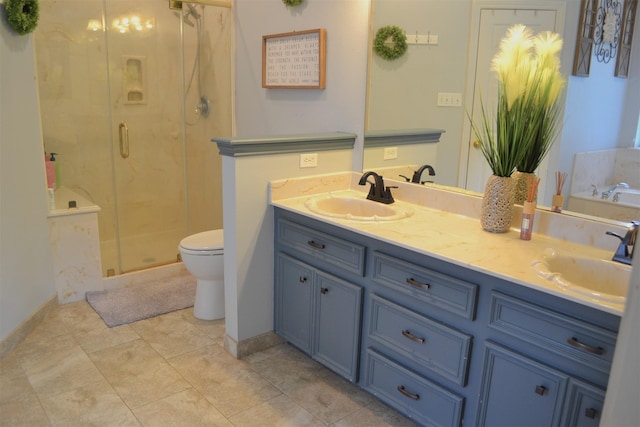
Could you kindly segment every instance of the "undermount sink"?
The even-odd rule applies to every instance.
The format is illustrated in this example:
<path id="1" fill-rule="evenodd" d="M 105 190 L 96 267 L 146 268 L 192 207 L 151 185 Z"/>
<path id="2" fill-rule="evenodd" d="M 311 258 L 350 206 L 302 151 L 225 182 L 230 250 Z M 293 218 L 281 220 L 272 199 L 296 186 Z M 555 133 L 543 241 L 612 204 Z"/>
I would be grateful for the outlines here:
<path id="1" fill-rule="evenodd" d="M 607 260 L 561 254 L 553 249 L 546 249 L 540 258 L 531 264 L 539 276 L 554 282 L 562 288 L 571 291 L 599 300 L 617 303 L 624 303 L 629 288 L 631 268 L 623 264 Z"/>
<path id="2" fill-rule="evenodd" d="M 305 201 L 305 206 L 314 213 L 330 217 L 354 220 L 359 221 L 393 221 L 403 219 L 411 216 L 414 212 L 412 209 L 395 205 L 389 205 L 368 200 L 362 196 L 362 198 L 347 196 L 329 195 L 316 196 Z"/>

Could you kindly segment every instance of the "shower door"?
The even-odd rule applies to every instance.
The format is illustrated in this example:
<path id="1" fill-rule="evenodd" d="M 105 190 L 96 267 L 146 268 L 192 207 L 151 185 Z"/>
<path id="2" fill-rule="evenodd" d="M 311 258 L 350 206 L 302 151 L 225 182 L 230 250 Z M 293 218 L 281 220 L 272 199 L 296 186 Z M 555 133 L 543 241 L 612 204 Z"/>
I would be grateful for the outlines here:
<path id="1" fill-rule="evenodd" d="M 186 235 L 186 205 L 183 94 L 183 66 L 181 34 L 181 20 L 168 10 L 166 2 L 154 0 L 107 0 L 105 10 L 110 90 L 111 128 L 115 194 L 115 215 L 117 223 L 120 273 L 175 262 L 180 239 Z"/>
<path id="2" fill-rule="evenodd" d="M 41 0 L 40 18 L 35 37 L 38 83 L 45 152 L 57 152 L 61 184 L 100 206 L 98 217 L 103 275 L 119 274 L 177 261 L 178 242 L 187 234 L 222 227 L 221 160 L 211 136 L 231 134 L 230 30 L 233 17 L 229 8 L 186 4 L 186 10 L 170 10 L 165 0 Z M 200 102 L 204 98 L 208 99 L 206 115 Z"/>

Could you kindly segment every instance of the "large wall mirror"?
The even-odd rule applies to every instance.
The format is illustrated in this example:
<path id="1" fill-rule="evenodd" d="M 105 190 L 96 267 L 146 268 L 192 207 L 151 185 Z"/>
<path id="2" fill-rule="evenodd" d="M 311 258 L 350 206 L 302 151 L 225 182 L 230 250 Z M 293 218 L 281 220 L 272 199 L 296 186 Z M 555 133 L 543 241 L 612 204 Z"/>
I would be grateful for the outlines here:
<path id="1" fill-rule="evenodd" d="M 432 179 L 439 184 L 482 193 L 489 171 L 481 169 L 485 159 L 474 145 L 467 112 L 471 114 L 481 96 L 496 89 L 491 82 L 496 79 L 489 71 L 489 64 L 506 29 L 513 23 L 523 23 L 537 31 L 547 29 L 559 32 L 563 39 L 562 68 L 568 82 L 565 92 L 563 126 L 546 160 L 537 172 L 543 181 L 538 204 L 549 205 L 556 186 L 555 173 L 562 170 L 575 178 L 564 187 L 565 200 L 569 201 L 569 190 L 587 194 L 595 184 L 600 192 L 614 181 L 629 181 L 630 186 L 640 190 L 640 147 L 639 126 L 640 100 L 640 30 L 634 34 L 628 78 L 615 77 L 616 59 L 606 63 L 593 56 L 588 77 L 571 76 L 583 0 L 371 0 L 370 40 L 372 44 L 377 29 L 394 24 L 404 29 L 410 42 L 404 55 L 394 60 L 386 60 L 372 52 L 369 56 L 366 128 L 368 133 L 424 128 L 444 129 L 440 142 L 412 148 L 409 157 L 413 166 L 431 164 L 437 175 Z M 397 146 L 397 159 L 384 160 L 382 149 L 368 149 L 365 140 L 364 169 L 400 166 L 407 160 L 404 145 Z M 606 211 L 613 203 L 585 209 L 583 213 L 624 221 L 640 218 L 640 208 L 611 215 Z M 589 0 L 591 7 L 606 7 L 611 1 Z M 625 0 L 614 1 L 622 18 Z M 633 4 L 637 21 L 637 0 L 626 0 L 628 5 Z M 583 208 L 574 203 L 569 208 L 579 211 Z M 624 166 L 622 174 L 612 170 Z M 461 99 L 461 106 L 450 100 Z M 574 175 L 574 161 L 578 164 Z M 397 178 L 385 174 L 386 179 Z"/>

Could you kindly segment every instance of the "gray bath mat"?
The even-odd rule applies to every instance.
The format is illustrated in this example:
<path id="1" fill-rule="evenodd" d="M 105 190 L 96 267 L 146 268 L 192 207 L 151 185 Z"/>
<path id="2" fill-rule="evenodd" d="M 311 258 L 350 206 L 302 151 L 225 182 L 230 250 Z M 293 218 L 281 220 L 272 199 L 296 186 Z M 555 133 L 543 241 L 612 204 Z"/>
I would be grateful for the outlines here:
<path id="1" fill-rule="evenodd" d="M 114 290 L 87 292 L 86 297 L 87 301 L 101 317 L 108 327 L 112 327 L 137 321 L 193 306 L 195 298 L 196 279 L 188 275 L 183 275 L 136 285 L 131 287 Z"/>

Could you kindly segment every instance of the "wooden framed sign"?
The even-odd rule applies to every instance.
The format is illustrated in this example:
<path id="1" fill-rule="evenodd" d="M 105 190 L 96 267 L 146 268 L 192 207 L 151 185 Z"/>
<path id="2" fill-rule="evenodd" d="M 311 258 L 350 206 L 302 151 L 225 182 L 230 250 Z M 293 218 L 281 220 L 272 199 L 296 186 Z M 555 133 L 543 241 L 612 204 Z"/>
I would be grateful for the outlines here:
<path id="1" fill-rule="evenodd" d="M 262 88 L 305 88 L 324 89 L 326 84 L 325 71 L 326 29 L 321 29 L 310 30 L 268 35 L 263 36 L 262 49 Z"/>

